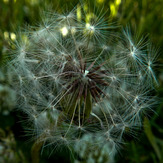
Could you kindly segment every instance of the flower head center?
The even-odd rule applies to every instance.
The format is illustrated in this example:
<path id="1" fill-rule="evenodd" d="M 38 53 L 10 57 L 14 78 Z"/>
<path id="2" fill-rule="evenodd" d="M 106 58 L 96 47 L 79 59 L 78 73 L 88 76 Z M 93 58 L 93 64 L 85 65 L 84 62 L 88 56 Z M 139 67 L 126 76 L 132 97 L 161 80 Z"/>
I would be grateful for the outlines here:
<path id="1" fill-rule="evenodd" d="M 86 70 L 85 71 L 83 75 L 83 77 L 86 77 L 89 72 L 90 71 Z"/>
<path id="2" fill-rule="evenodd" d="M 86 75 L 90 72 L 87 70 L 85 70 L 82 76 L 82 81 L 86 83 L 87 81 L 88 83 L 88 76 Z"/>

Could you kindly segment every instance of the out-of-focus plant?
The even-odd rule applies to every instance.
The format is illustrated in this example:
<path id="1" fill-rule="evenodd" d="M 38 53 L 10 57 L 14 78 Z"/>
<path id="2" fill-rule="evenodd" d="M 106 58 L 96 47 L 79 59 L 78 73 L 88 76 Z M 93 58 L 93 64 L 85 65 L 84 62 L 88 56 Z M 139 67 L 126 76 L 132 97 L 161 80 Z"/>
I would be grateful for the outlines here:
<path id="1" fill-rule="evenodd" d="M 17 147 L 15 139 L 13 134 L 10 130 L 8 133 L 1 129 L 0 130 L 0 162 L 3 163 L 26 163 L 26 161 L 21 150 L 18 150 Z"/>
<path id="2" fill-rule="evenodd" d="M 74 151 L 78 153 L 78 159 L 75 160 L 75 163 L 114 163 L 114 155 L 111 155 L 110 152 L 111 150 L 109 144 L 101 144 L 101 137 L 96 137 L 96 138 L 92 135 L 87 134 L 82 137 L 82 141 L 77 142 L 77 144 L 75 146 Z"/>
<path id="3" fill-rule="evenodd" d="M 62 14 L 47 12 L 38 27 L 30 27 L 23 33 L 21 33 L 19 37 L 12 46 L 13 50 L 10 51 L 13 58 L 9 65 L 14 77 L 13 86 L 16 90 L 20 109 L 28 115 L 27 123 L 31 129 L 29 134 L 35 136 L 36 142 L 31 150 L 38 152 L 42 148 L 53 145 L 54 150 L 66 145 L 70 150 L 75 150 L 81 157 L 80 144 L 85 144 L 85 138 L 90 137 L 94 143 L 89 150 L 92 150 L 96 145 L 100 148 L 107 146 L 109 160 L 113 157 L 120 145 L 124 143 L 123 138 L 125 132 L 134 136 L 134 129 L 141 127 L 141 120 L 146 111 L 151 111 L 153 107 L 157 102 L 152 95 L 155 87 L 158 83 L 154 71 L 155 62 L 157 58 L 157 51 L 143 38 L 139 39 L 130 33 L 129 27 L 118 34 L 111 32 L 114 26 L 105 21 L 102 10 L 93 13 L 81 7 L 81 11 L 82 17 L 79 19 L 76 15 L 76 9 L 68 13 Z M 37 163 L 39 160 L 32 160 Z M 90 17 L 86 17 L 89 13 Z"/>
<path id="4" fill-rule="evenodd" d="M 6 78 L 3 71 L 1 69 L 0 71 L 0 113 L 6 115 L 7 115 L 11 112 L 9 111 L 12 111 L 16 103 L 15 92 L 14 93 L 13 89 L 10 88 L 9 83 L 11 82 L 9 78 L 11 78 L 11 75 L 10 77 L 8 76 L 9 77 L 8 80 Z"/>

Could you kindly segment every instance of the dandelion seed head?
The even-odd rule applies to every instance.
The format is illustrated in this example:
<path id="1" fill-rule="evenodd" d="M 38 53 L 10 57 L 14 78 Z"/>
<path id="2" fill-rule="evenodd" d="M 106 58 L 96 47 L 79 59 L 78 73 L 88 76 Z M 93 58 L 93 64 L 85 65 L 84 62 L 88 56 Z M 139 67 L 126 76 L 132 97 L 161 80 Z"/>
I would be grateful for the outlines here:
<path id="1" fill-rule="evenodd" d="M 106 150 L 110 155 L 114 154 L 122 142 L 123 145 L 123 135 L 127 133 L 136 126 L 141 126 L 141 120 L 143 115 L 145 115 L 147 110 L 151 110 L 155 103 L 154 97 L 150 96 L 150 91 L 154 89 L 153 82 L 157 82 L 154 70 L 155 62 L 156 58 L 155 51 L 150 48 L 146 51 L 147 46 L 142 38 L 139 40 L 133 38 L 129 29 L 123 30 L 122 37 L 116 36 L 116 34 L 110 35 L 111 28 L 105 20 L 105 16 L 101 14 L 97 15 L 93 14 L 89 15 L 89 19 L 83 13 L 84 18 L 78 20 L 76 12 L 78 10 L 74 10 L 67 14 L 52 14 L 52 16 L 47 15 L 45 20 L 37 27 L 30 27 L 25 39 L 15 40 L 14 49 L 10 52 L 14 54 L 11 61 L 10 68 L 14 73 L 15 77 L 13 84 L 18 96 L 18 104 L 21 110 L 27 114 L 28 120 L 32 127 L 37 139 L 43 135 L 42 141 L 48 144 L 44 146 L 53 145 L 57 148 L 61 145 L 69 146 L 75 149 L 79 152 L 80 157 L 83 157 L 87 148 L 87 144 L 91 143 L 91 147 L 97 147 L 101 149 L 103 145 L 106 145 Z M 82 142 L 85 145 L 81 146 Z"/>

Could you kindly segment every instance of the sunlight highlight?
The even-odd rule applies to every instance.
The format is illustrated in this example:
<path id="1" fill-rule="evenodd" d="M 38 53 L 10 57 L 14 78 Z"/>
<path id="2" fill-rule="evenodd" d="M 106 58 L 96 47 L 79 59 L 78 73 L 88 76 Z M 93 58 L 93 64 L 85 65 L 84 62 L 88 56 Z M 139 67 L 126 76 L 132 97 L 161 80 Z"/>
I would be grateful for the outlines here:
<path id="1" fill-rule="evenodd" d="M 98 3 L 102 3 L 106 0 L 97 0 Z"/>
<path id="2" fill-rule="evenodd" d="M 11 33 L 11 39 L 14 40 L 16 39 L 16 34 L 15 33 Z"/>
<path id="3" fill-rule="evenodd" d="M 77 7 L 77 19 L 80 20 L 81 20 L 81 6 L 79 4 Z"/>
<path id="4" fill-rule="evenodd" d="M 67 27 L 63 27 L 61 30 L 62 35 L 65 36 L 68 34 L 68 30 Z"/>
<path id="5" fill-rule="evenodd" d="M 4 32 L 4 37 L 6 40 L 9 39 L 9 32 L 4 31 L 6 32 Z"/>

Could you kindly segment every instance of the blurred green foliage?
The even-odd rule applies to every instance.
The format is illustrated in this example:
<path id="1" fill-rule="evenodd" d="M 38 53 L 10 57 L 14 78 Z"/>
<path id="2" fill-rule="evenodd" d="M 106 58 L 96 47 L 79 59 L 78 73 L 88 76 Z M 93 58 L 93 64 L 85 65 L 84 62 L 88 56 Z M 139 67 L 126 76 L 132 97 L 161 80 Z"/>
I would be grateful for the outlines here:
<path id="1" fill-rule="evenodd" d="M 145 163 L 153 162 L 154 163 L 159 163 L 163 162 L 163 131 L 161 119 L 163 119 L 163 110 L 162 112 L 163 104 L 163 68 L 162 70 L 163 61 L 163 0 L 102 0 L 90 0 L 86 2 L 89 3 L 90 11 L 94 12 L 94 8 L 101 8 L 106 14 L 105 16 L 108 20 L 108 22 L 112 21 L 123 26 L 130 26 L 133 31 L 136 31 L 136 35 L 146 35 L 156 47 L 159 47 L 159 56 L 157 70 L 157 74 L 159 81 L 160 85 L 157 89 L 157 93 L 160 102 L 155 110 L 155 114 L 149 112 L 149 121 L 146 117 L 144 120 L 144 129 L 143 126 L 140 134 L 136 135 L 137 139 L 135 140 L 129 137 L 126 138 L 128 142 L 116 157 L 116 162 Z M 60 12 L 72 10 L 79 2 L 78 0 L 46 0 L 46 2 L 43 0 L 0 0 L 0 62 L 2 66 L 3 55 L 4 57 L 10 44 L 10 40 L 16 39 L 18 31 L 29 25 L 32 26 L 36 25 L 41 19 L 42 11 L 46 10 L 52 10 Z M 24 133 L 22 133 L 23 129 L 20 123 L 17 122 L 24 116 L 20 113 L 11 112 L 9 115 L 0 114 L 0 127 L 7 131 L 8 127 L 14 134 L 16 141 L 17 146 L 13 148 L 19 148 L 23 151 L 24 155 L 30 163 L 30 153 L 31 143 L 23 143 L 29 138 L 21 137 Z M 45 151 L 41 157 L 41 162 L 56 162 L 58 161 L 67 162 L 71 160 L 68 153 L 63 150 L 52 154 L 49 159 Z M 0 141 L 2 144 L 2 139 Z"/>

